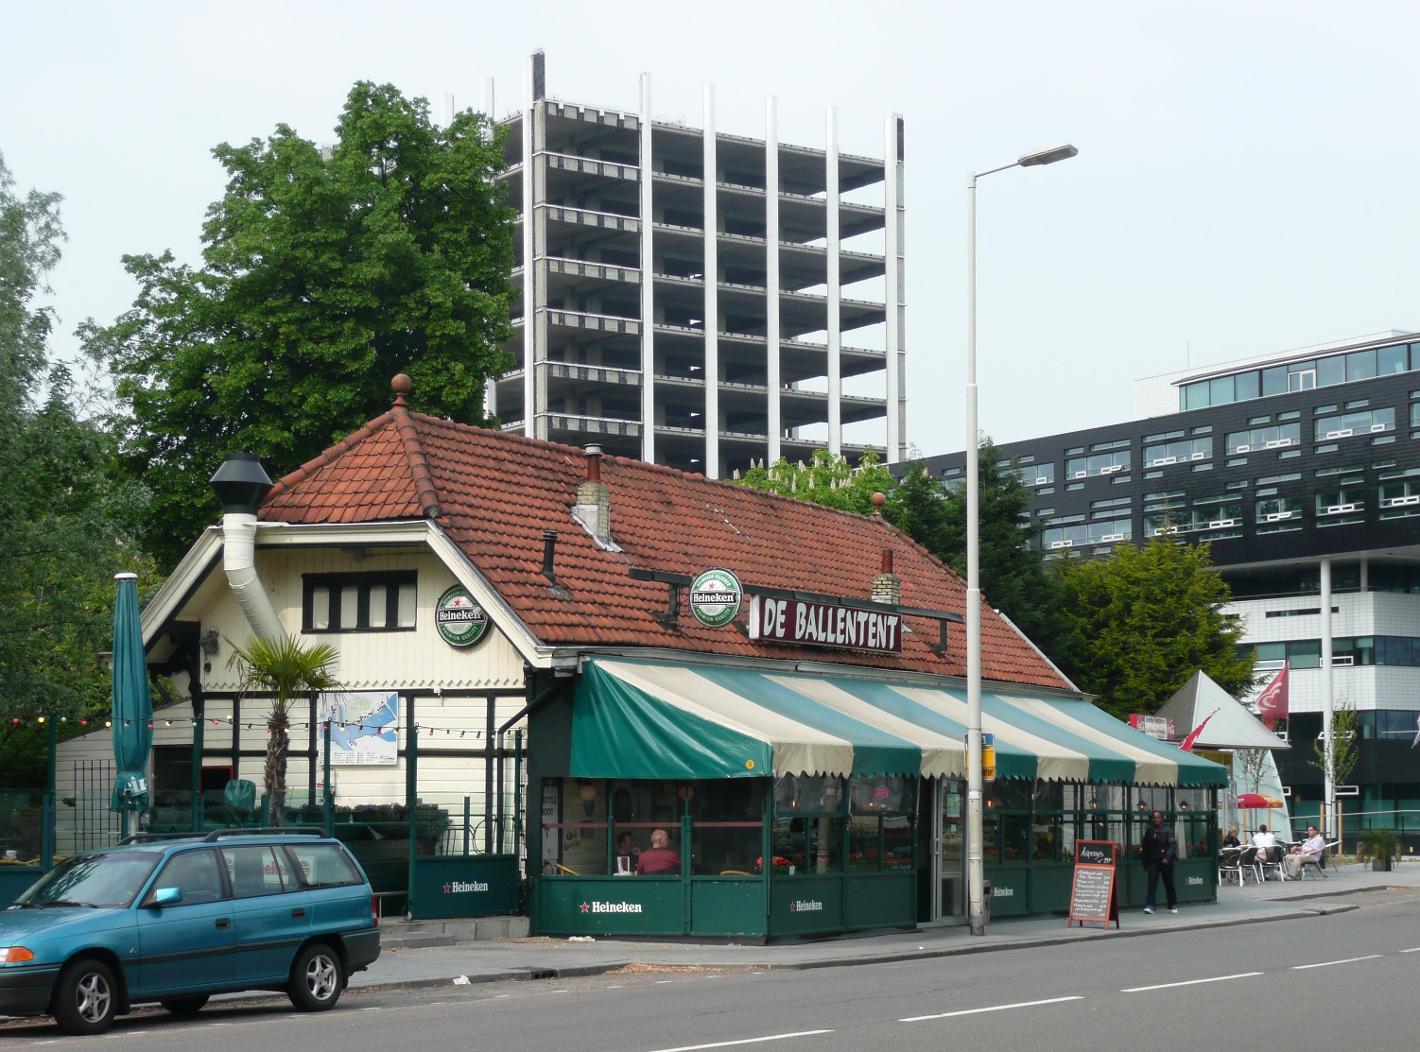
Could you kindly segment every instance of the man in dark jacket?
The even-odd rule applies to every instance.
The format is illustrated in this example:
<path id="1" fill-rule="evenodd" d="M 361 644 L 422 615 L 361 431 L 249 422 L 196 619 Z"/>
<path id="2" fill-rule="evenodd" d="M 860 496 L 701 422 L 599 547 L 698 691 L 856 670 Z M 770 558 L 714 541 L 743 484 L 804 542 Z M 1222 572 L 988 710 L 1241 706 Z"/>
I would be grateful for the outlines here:
<path id="1" fill-rule="evenodd" d="M 1165 821 L 1162 812 L 1156 810 L 1152 813 L 1150 825 L 1145 830 L 1142 840 L 1142 860 L 1147 872 L 1147 889 L 1146 902 L 1143 912 L 1150 915 L 1154 912 L 1158 882 L 1162 877 L 1169 913 L 1178 913 L 1173 870 L 1177 857 L 1177 842 L 1171 825 Z"/>

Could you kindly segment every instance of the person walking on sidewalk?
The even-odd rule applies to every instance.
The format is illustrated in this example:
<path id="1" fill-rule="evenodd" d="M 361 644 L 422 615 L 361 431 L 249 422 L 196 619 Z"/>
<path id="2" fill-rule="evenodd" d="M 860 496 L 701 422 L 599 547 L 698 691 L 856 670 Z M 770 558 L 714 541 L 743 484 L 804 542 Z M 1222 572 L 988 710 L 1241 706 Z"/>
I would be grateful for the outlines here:
<path id="1" fill-rule="evenodd" d="M 1166 895 L 1167 909 L 1172 913 L 1178 913 L 1173 868 L 1178 856 L 1176 839 L 1171 825 L 1165 821 L 1162 812 L 1155 810 L 1151 816 L 1151 820 L 1142 837 L 1142 861 L 1147 873 L 1147 887 L 1146 902 L 1143 912 L 1150 915 L 1154 912 L 1158 881 L 1162 879 Z"/>

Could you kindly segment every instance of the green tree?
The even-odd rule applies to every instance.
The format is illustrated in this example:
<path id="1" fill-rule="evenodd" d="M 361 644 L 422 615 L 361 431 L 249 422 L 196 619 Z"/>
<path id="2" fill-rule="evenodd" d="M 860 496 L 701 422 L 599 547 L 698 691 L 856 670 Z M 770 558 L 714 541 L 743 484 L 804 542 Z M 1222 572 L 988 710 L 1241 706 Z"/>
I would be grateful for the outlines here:
<path id="1" fill-rule="evenodd" d="M 228 452 L 243 450 L 261 455 L 273 477 L 295 468 L 388 407 L 390 377 L 402 371 L 412 375 L 421 409 L 465 422 L 482 422 L 485 380 L 509 366 L 513 212 L 496 177 L 503 164 L 502 138 L 483 115 L 461 112 L 445 129 L 432 124 L 425 99 L 406 99 L 393 87 L 360 82 L 351 89 L 328 152 L 281 124 L 270 137 L 212 151 L 229 176 L 224 196 L 206 212 L 201 267 L 181 266 L 170 254 L 124 256 L 124 265 L 140 287 L 134 305 L 107 328 L 89 324 L 82 332 L 89 353 L 111 369 L 125 413 L 124 465 L 154 492 L 148 523 L 156 552 L 170 565 L 217 512 L 206 480 Z"/>
<path id="2" fill-rule="evenodd" d="M 267 721 L 268 737 L 264 771 L 264 788 L 268 798 L 272 823 L 280 826 L 287 792 L 286 778 L 289 754 L 290 708 L 295 700 L 339 688 L 334 672 L 339 653 L 329 644 L 304 644 L 298 639 L 286 636 L 275 641 L 253 636 L 244 644 L 228 643 L 233 647 L 227 668 L 237 668 L 240 678 L 240 691 L 271 695 L 272 703 Z"/>
<path id="3" fill-rule="evenodd" d="M 1066 645 L 1069 628 L 1061 613 L 1061 591 L 1057 576 L 1046 568 L 1039 546 L 1040 524 L 1030 516 L 1029 493 L 1014 472 L 1008 470 L 994 444 L 987 438 L 978 449 L 980 572 L 983 593 L 992 606 L 1005 614 L 1041 649 L 1054 658 Z M 920 542 L 964 578 L 966 574 L 967 503 L 965 485 L 943 486 L 929 479 L 924 468 L 914 467 L 891 497 L 885 516 Z"/>
<path id="4" fill-rule="evenodd" d="M 791 464 L 783 458 L 769 467 L 755 466 L 737 480 L 749 487 L 861 514 L 873 512 L 871 497 L 876 492 L 887 493 L 895 483 L 892 474 L 880 464 L 875 453 L 867 450 L 856 468 L 845 458 L 822 449 L 814 451 L 809 463 Z"/>
<path id="5" fill-rule="evenodd" d="M 1333 774 L 1335 785 L 1346 784 L 1358 761 L 1357 733 L 1358 727 L 1358 716 L 1354 704 L 1346 699 L 1339 699 L 1334 703 L 1331 724 L 1333 740 Z M 1311 766 L 1326 774 L 1326 742 L 1319 736 L 1313 744 L 1314 759 L 1310 761 Z"/>
<path id="6" fill-rule="evenodd" d="M 1133 712 L 1154 713 L 1199 668 L 1231 695 L 1237 696 L 1253 684 L 1253 656 L 1238 652 L 1242 629 L 1236 617 L 1222 611 L 1230 596 L 1228 585 L 1212 566 L 1208 546 L 1179 545 L 1159 536 L 1143 546 L 1124 545 L 1107 558 L 1066 565 L 1062 570 L 1063 614 L 1071 628 L 1070 646 L 1059 656 L 1066 671 L 1084 691 L 1098 695 L 1100 706 L 1122 718 Z"/>
<path id="7" fill-rule="evenodd" d="M 100 715 L 108 705 L 109 677 L 97 654 L 111 647 L 114 572 L 136 571 L 146 592 L 160 584 L 137 542 L 146 497 L 142 486 L 121 480 L 114 437 L 84 412 L 88 406 L 69 368 L 54 359 L 48 343 L 55 322 L 51 310 L 42 304 L 46 275 L 59 260 L 63 237 L 58 195 L 34 191 L 18 195 L 12 176 L 0 156 L 0 479 L 0 517 L 5 534 L 0 556 L 0 708 L 8 725 L 0 736 L 0 783 L 42 785 L 45 732 L 35 718 L 50 712 L 77 730 L 79 717 Z"/>

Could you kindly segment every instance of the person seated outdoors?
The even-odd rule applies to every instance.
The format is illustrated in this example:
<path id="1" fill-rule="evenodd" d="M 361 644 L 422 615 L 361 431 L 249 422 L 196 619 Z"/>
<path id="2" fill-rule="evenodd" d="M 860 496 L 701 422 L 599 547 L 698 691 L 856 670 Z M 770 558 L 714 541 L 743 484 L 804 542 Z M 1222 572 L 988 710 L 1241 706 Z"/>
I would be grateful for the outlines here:
<path id="1" fill-rule="evenodd" d="M 1230 827 L 1220 843 L 1223 848 L 1238 848 L 1242 846 L 1238 836 L 1238 831 L 1236 827 Z"/>
<path id="2" fill-rule="evenodd" d="M 636 844 L 632 833 L 624 831 L 619 834 L 614 855 L 616 859 L 616 873 L 629 873 L 634 871 L 640 852 Z M 625 862 L 620 861 L 624 858 Z"/>
<path id="3" fill-rule="evenodd" d="M 1275 834 L 1269 831 L 1266 825 L 1259 825 L 1258 829 L 1252 838 L 1252 845 L 1257 851 L 1257 859 L 1258 863 L 1277 861 L 1275 855 L 1279 847 Z"/>
<path id="4" fill-rule="evenodd" d="M 1289 879 L 1296 879 L 1300 876 L 1303 866 L 1308 863 L 1318 863 L 1325 848 L 1325 841 L 1315 825 L 1308 825 L 1307 830 L 1307 837 L 1300 845 L 1294 846 L 1289 854 L 1283 860 L 1284 868 Z"/>
<path id="5" fill-rule="evenodd" d="M 682 864 L 679 854 L 669 848 L 669 837 L 665 829 L 655 829 L 651 835 L 651 847 L 640 853 L 636 868 L 637 875 L 668 875 L 679 874 Z"/>

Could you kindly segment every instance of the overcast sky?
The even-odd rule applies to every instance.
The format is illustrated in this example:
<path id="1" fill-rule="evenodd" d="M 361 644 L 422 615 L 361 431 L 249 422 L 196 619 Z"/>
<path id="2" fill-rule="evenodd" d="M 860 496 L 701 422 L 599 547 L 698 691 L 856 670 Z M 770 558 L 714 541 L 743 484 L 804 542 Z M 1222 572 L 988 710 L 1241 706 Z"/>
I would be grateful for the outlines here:
<path id="1" fill-rule="evenodd" d="M 52 282 L 66 335 L 88 315 L 107 322 L 130 303 L 134 290 L 119 264 L 122 253 L 172 251 L 196 262 L 201 217 L 224 183 L 209 148 L 268 134 L 278 121 L 325 142 L 352 81 L 371 78 L 429 98 L 442 116 L 444 93 L 477 107 L 484 75 L 496 77 L 499 113 L 520 105 L 526 54 L 546 49 L 548 95 L 614 109 L 636 110 L 638 72 L 652 73 L 657 114 L 700 124 L 702 85 L 715 82 L 720 130 L 761 136 L 765 95 L 778 95 L 782 141 L 822 145 L 825 105 L 837 104 L 843 150 L 881 156 L 883 118 L 896 111 L 906 116 L 909 440 L 927 454 L 962 448 L 964 178 L 968 169 L 992 167 L 1040 145 L 1070 140 L 1081 155 L 1056 167 L 1008 171 L 982 182 L 979 222 L 982 427 L 1000 442 L 1131 418 L 1134 378 L 1193 365 L 1420 324 L 1420 150 L 1414 44 L 1420 37 L 1420 4 L 1277 2 L 816 3 L 671 3 L 375 4 L 27 3 L 6 9 L 0 67 L 0 148 L 19 185 L 62 192 L 69 245 Z M 849 439 L 882 442 L 880 426 L 850 429 Z"/>

